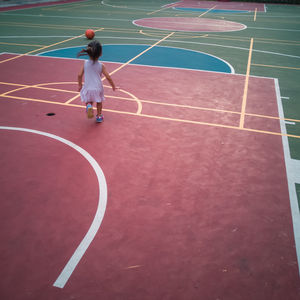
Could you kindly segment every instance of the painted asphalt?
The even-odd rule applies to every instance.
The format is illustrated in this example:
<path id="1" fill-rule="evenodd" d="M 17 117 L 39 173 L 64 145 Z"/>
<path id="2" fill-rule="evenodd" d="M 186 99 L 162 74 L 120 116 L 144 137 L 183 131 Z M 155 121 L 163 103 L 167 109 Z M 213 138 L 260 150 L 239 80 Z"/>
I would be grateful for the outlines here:
<path id="1" fill-rule="evenodd" d="M 211 71 L 229 73 L 234 73 L 234 70 L 230 64 L 219 58 L 202 52 L 193 51 L 185 49 L 169 47 L 156 46 L 133 61 L 132 64 L 173 68 L 178 68 Z M 145 50 L 150 46 L 148 45 L 103 45 L 103 55 L 100 60 L 103 61 L 125 63 Z M 59 57 L 68 58 L 76 58 L 78 53 L 85 45 L 76 47 L 66 48 L 54 50 L 42 53 L 41 56 Z M 80 59 L 87 59 L 84 56 Z"/>

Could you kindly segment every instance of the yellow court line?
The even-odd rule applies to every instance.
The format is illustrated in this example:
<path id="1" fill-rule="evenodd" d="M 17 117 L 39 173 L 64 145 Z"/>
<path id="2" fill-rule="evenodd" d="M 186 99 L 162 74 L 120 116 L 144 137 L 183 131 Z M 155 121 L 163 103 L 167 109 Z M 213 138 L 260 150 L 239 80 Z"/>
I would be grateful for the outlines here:
<path id="1" fill-rule="evenodd" d="M 125 63 L 123 64 L 119 67 L 110 73 L 110 75 L 111 75 L 115 73 L 123 68 L 136 59 L 154 47 L 168 38 L 174 34 L 176 32 L 173 32 L 169 34 L 162 39 L 157 42 L 140 53 Z"/>
<path id="2" fill-rule="evenodd" d="M 174 3 L 174 4 L 167 7 L 165 7 L 161 9 L 154 11 L 150 13 L 147 13 L 147 15 L 149 15 L 153 14 L 157 12 L 159 12 L 163 10 L 165 10 L 172 7 L 176 6 L 177 3 Z"/>
<path id="3" fill-rule="evenodd" d="M 25 86 L 21 86 L 21 87 L 11 90 L 1 94 L 1 96 L 5 96 L 11 93 L 16 92 L 20 90 L 26 89 L 29 87 Z"/>
<path id="4" fill-rule="evenodd" d="M 153 37 L 157 38 L 161 36 L 164 36 L 164 33 L 151 31 L 149 33 L 147 32 L 142 31 L 144 30 L 139 30 L 139 33 L 146 36 Z M 177 38 L 187 38 L 185 39 L 192 38 L 201 38 L 209 36 L 207 35 L 209 34 L 204 34 L 195 36 L 191 35 L 192 36 L 183 35 L 179 35 L 181 34 L 177 32 L 176 35 Z"/>
<path id="5" fill-rule="evenodd" d="M 152 100 L 139 99 L 140 102 L 142 103 L 155 104 L 153 105 L 169 106 L 174 107 L 191 109 L 198 110 L 208 111 L 224 113 L 239 114 L 241 113 L 239 112 L 226 110 L 211 108 L 195 106 L 180 104 L 169 103 L 163 102 L 152 101 Z M 108 98 L 119 99 L 130 101 L 135 101 L 132 99 L 123 97 L 115 96 L 109 95 L 111 96 L 107 96 Z"/>
<path id="6" fill-rule="evenodd" d="M 258 8 L 255 8 L 254 19 L 254 23 L 256 21 L 257 9 Z"/>
<path id="7" fill-rule="evenodd" d="M 183 108 L 198 110 L 209 111 L 215 112 L 224 113 L 234 114 L 241 115 L 241 112 L 227 110 L 221 109 L 212 108 L 195 106 L 180 104 L 169 103 L 153 101 L 151 100 L 139 99 L 140 102 L 145 103 L 157 105 L 167 106 Z M 296 119 L 283 118 L 272 116 L 258 114 L 250 113 L 245 113 L 245 115 L 250 116 L 261 118 L 278 120 L 289 121 L 300 123 L 300 120 Z M 133 99 L 124 97 L 109 95 L 107 97 L 108 98 L 118 99 L 130 101 L 136 101 Z"/>
<path id="8" fill-rule="evenodd" d="M 208 13 L 216 7 L 218 5 L 216 5 L 214 6 L 205 12 L 198 16 L 199 18 Z"/>
<path id="9" fill-rule="evenodd" d="M 149 32 L 149 34 L 142 31 L 144 30 L 139 30 L 139 33 L 146 36 L 155 37 L 157 38 L 159 34 L 159 36 L 164 36 L 164 33 L 159 32 L 151 34 L 153 33 L 150 34 Z"/>
<path id="10" fill-rule="evenodd" d="M 34 85 L 30 85 L 18 84 L 14 83 L 0 82 L 0 86 L 1 84 L 5 85 L 18 86 L 18 88 L 8 91 L 0 95 L 1 98 L 1 96 L 5 97 L 14 92 L 27 89 L 28 88 L 32 88 L 43 89 L 45 90 L 63 92 L 76 94 L 75 96 L 63 103 L 68 104 L 69 104 L 74 101 L 74 100 L 80 96 L 80 93 L 76 91 L 72 91 L 63 89 L 61 89 L 46 87 L 44 87 L 48 85 L 63 84 L 73 84 L 77 85 L 79 83 L 75 82 L 59 82 L 43 83 Z M 142 103 L 136 96 L 129 92 L 122 89 L 118 89 L 122 92 L 126 94 L 132 98 L 118 97 L 115 98 L 119 98 L 133 101 L 137 103 L 137 114 L 140 114 L 142 110 Z M 112 98 L 115 96 L 105 96 L 108 98 Z M 112 87 L 104 85 L 106 86 L 105 87 L 111 88 Z M 11 97 L 15 97 L 13 96 L 11 95 Z"/>
<path id="11" fill-rule="evenodd" d="M 27 23 L 9 22 L 0 22 L 1 25 L 7 26 L 22 27 L 37 28 L 56 29 L 60 29 L 65 31 L 66 29 L 71 30 L 83 30 L 87 28 L 82 26 L 64 25 L 47 24 L 31 23 Z"/>
<path id="12" fill-rule="evenodd" d="M 203 125 L 230 129 L 242 130 L 256 133 L 260 133 L 273 135 L 280 136 L 285 136 L 295 138 L 300 138 L 300 136 L 294 135 L 275 132 L 261 130 L 246 128 L 242 128 L 235 126 L 226 125 L 220 124 L 189 120 L 172 118 L 166 117 L 154 116 L 156 115 L 139 114 L 130 112 L 120 111 L 108 109 L 102 109 L 105 111 L 122 114 L 144 117 L 155 119 L 165 120 L 179 122 L 189 124 Z M 23 100 L 35 102 L 45 103 L 58 105 L 75 107 L 82 108 L 86 107 L 82 105 L 70 104 L 63 103 L 45 100 L 35 99 L 23 97 L 18 97 L 7 95 L 0 95 L 0 97 L 9 98 L 20 100 Z"/>
<path id="13" fill-rule="evenodd" d="M 80 93 L 79 93 L 73 97 L 67 101 L 66 100 L 65 104 L 69 104 L 73 101 L 80 96 Z"/>
<path id="14" fill-rule="evenodd" d="M 240 121 L 239 127 L 242 128 L 244 127 L 245 115 L 246 105 L 247 101 L 247 97 L 249 80 L 250 70 L 252 53 L 253 45 L 253 38 L 251 38 L 249 52 L 247 68 L 246 76 L 245 81 L 243 97 L 242 104 L 241 112 Z"/>
<path id="15" fill-rule="evenodd" d="M 0 42 L 0 44 L 5 45 L 18 46 L 22 46 L 37 47 L 41 47 L 45 45 L 41 45 L 27 44 L 11 43 L 4 42 Z"/>
<path id="16" fill-rule="evenodd" d="M 274 41 L 275 42 L 281 42 L 284 44 L 289 44 L 298 46 L 300 43 L 299 41 L 274 39 L 266 38 L 256 38 L 255 41 L 258 42 L 264 42 L 262 41 L 270 42 Z M 210 33 L 211 37 L 217 37 L 221 39 L 224 37 L 228 38 L 231 40 L 243 41 L 247 42 L 249 41 L 249 37 L 245 36 L 235 37 L 237 36 L 223 35 L 219 35 L 215 33 Z M 108 27 L 104 28 L 103 32 L 117 32 L 134 33 L 139 32 L 139 30 L 131 29 L 125 29 L 114 27 Z M 160 33 L 161 31 L 152 29 L 154 30 L 151 30 L 155 33 Z M 189 34 L 188 32 L 184 32 L 186 33 L 182 33 L 182 35 L 186 35 L 185 36 Z M 180 36 L 180 32 L 177 32 L 176 36 Z M 150 29 L 147 31 L 151 31 Z"/>
<path id="17" fill-rule="evenodd" d="M 51 82 L 49 83 L 42 83 L 34 85 L 28 86 L 29 87 L 41 89 L 52 91 L 57 91 L 62 92 L 73 93 L 77 94 L 79 92 L 75 91 L 62 89 L 48 87 L 44 87 L 49 85 L 72 84 L 76 84 L 77 86 L 77 82 Z"/>
<path id="18" fill-rule="evenodd" d="M 133 98 L 129 100 L 131 100 L 137 103 L 137 107 L 138 106 L 136 114 L 139 114 L 137 115 L 141 114 L 142 110 L 142 103 L 136 96 L 129 92 L 119 88 L 120 91 L 130 96 L 131 97 Z M 107 97 L 109 97 L 108 95 Z"/>
<path id="19" fill-rule="evenodd" d="M 18 55 L 2 61 L 0 61 L 0 64 L 6 62 L 22 57 L 28 55 L 45 49 L 70 41 L 84 36 L 84 34 L 81 34 L 81 35 L 70 38 L 53 44 L 46 46 L 45 46 L 41 48 L 30 51 L 24 54 Z M 101 29 L 95 30 L 96 31 L 94 32 L 103 30 L 103 28 L 99 28 Z"/>
<path id="20" fill-rule="evenodd" d="M 296 138 L 300 138 L 300 136 L 287 134 L 275 132 L 246 128 L 239 128 L 241 127 L 227 125 L 212 123 L 197 121 L 188 120 L 171 118 L 167 117 L 163 117 L 152 115 L 150 115 L 142 114 L 138 116 L 152 118 L 157 119 L 173 121 L 191 124 L 204 125 L 208 126 L 217 127 L 223 128 L 240 130 L 253 132 L 257 133 L 261 133 L 279 136 L 284 136 Z"/>
<path id="21" fill-rule="evenodd" d="M 146 103 L 150 104 L 175 107 L 207 111 L 235 114 L 241 115 L 241 112 L 234 111 L 221 109 L 212 108 L 195 106 L 189 105 L 160 102 L 149 100 L 143 99 L 139 99 L 131 93 L 125 90 L 119 89 L 122 92 L 126 94 L 131 98 L 124 97 L 111 95 L 106 95 L 106 98 L 119 99 L 128 101 L 137 102 L 138 108 L 137 114 L 140 114 L 142 109 L 142 103 Z M 0 96 L 6 96 L 13 92 L 28 88 L 35 88 L 47 90 L 52 91 L 64 92 L 76 94 L 73 98 L 65 102 L 65 104 L 69 104 L 79 96 L 79 92 L 75 91 L 46 87 L 44 86 L 55 84 L 77 84 L 77 82 L 60 82 L 44 83 L 33 85 L 15 84 L 17 83 L 0 82 L 0 84 L 7 85 L 18 86 L 19 88 L 4 93 Z M 297 119 L 283 118 L 272 116 L 250 113 L 245 113 L 245 115 L 250 116 L 262 118 L 278 120 L 289 121 L 300 123 L 300 120 Z M 106 88 L 111 86 L 105 85 Z M 12 94 L 10 97 L 14 97 Z M 215 100 L 221 100 L 220 98 Z M 52 101 L 51 103 L 56 103 Z"/>
<path id="22" fill-rule="evenodd" d="M 287 40 L 274 39 L 266 38 L 256 38 L 255 41 L 258 42 L 262 43 L 279 44 L 283 44 L 299 46 L 300 44 L 300 42 L 299 41 Z M 225 35 L 221 35 L 223 36 L 213 33 L 211 33 L 209 38 L 213 38 L 223 40 L 243 41 L 247 42 L 249 41 L 249 37 L 245 36 L 233 37 L 235 36 Z"/>
<path id="23" fill-rule="evenodd" d="M 66 11 L 74 9 L 77 9 L 83 7 L 88 7 L 93 5 L 91 4 L 81 4 L 83 3 L 79 4 L 70 5 L 66 7 L 55 9 L 53 10 L 58 11 Z"/>
<path id="24" fill-rule="evenodd" d="M 124 99 L 136 102 L 138 107 L 137 110 L 136 114 L 141 114 L 142 108 L 142 102 L 135 96 L 129 92 L 126 91 L 122 89 L 118 89 L 122 92 L 132 97 L 133 98 L 127 98 L 123 97 L 123 99 Z M 74 100 L 80 96 L 80 93 L 78 92 L 76 93 L 79 93 L 64 103 L 65 104 L 69 104 L 74 101 Z M 113 96 L 104 96 L 107 98 L 113 98 Z M 105 86 L 108 87 L 110 86 Z M 0 96 L 1 98 L 1 94 Z"/>
<path id="25" fill-rule="evenodd" d="M 82 26 L 72 26 L 68 25 L 67 27 L 61 25 L 47 24 L 36 24 L 22 23 L 18 23 L 0 22 L 1 25 L 10 25 L 26 27 L 45 28 L 52 28 L 64 30 L 66 29 L 73 30 L 85 30 L 86 28 Z M 256 38 L 256 42 L 276 44 L 282 44 L 293 45 L 300 46 L 299 41 L 285 40 L 270 39 L 264 38 Z M 108 32 L 135 33 L 140 31 L 133 29 L 127 29 L 107 27 L 103 29 L 103 31 Z M 215 34 L 214 34 L 209 38 L 212 38 L 219 37 L 215 39 L 226 40 L 231 40 L 244 41 L 242 40 L 247 41 L 249 37 L 241 37 L 237 38 L 232 36 L 222 36 Z"/>
<path id="26" fill-rule="evenodd" d="M 32 85 L 14 84 L 0 82 L 0 84 L 11 85 L 15 86 L 19 86 L 18 88 L 11 90 L 8 91 L 0 95 L 0 96 L 4 96 L 18 91 L 27 89 L 31 88 L 35 88 L 40 89 L 51 91 L 65 92 L 70 93 L 74 93 L 78 94 L 78 92 L 66 90 L 53 88 L 45 87 L 39 85 L 44 85 L 42 84 Z M 58 84 L 56 83 L 49 83 L 52 84 Z M 45 85 L 47 85 L 46 83 Z"/>
<path id="27" fill-rule="evenodd" d="M 245 115 L 250 116 L 256 117 L 260 118 L 271 119 L 282 121 L 288 121 L 300 123 L 300 120 L 297 119 L 283 118 L 272 116 L 263 115 L 250 113 L 245 113 Z"/>
<path id="28" fill-rule="evenodd" d="M 254 64 L 254 63 L 251 65 L 256 66 L 267 67 L 274 68 L 278 68 L 289 69 L 296 70 L 300 70 L 300 68 L 292 67 L 280 66 L 270 65 L 258 64 Z"/>
<path id="29" fill-rule="evenodd" d="M 27 87 L 28 85 L 21 84 L 15 83 L 4 82 L 0 82 L 0 84 L 7 85 L 17 86 L 21 87 L 22 86 Z"/>

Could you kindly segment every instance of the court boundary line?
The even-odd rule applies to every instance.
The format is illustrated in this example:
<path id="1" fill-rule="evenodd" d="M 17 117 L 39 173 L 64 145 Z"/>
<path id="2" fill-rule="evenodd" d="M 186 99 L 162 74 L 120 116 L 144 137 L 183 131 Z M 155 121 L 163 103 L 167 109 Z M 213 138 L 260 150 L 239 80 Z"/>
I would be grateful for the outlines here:
<path id="1" fill-rule="evenodd" d="M 300 277 L 300 213 L 298 201 L 298 197 L 296 191 L 296 183 L 300 184 L 300 160 L 292 159 L 290 154 L 290 150 L 286 127 L 283 121 L 281 119 L 280 124 L 281 132 L 283 133 L 282 138 L 282 142 L 286 172 L 288 188 L 289 194 L 290 206 L 292 218 L 293 228 L 296 250 L 297 259 L 298 263 L 298 272 Z M 281 98 L 279 83 L 278 79 L 274 79 L 276 92 L 276 96 L 278 111 L 280 117 L 284 117 L 284 113 L 283 106 Z"/>
<path id="2" fill-rule="evenodd" d="M 251 63 L 252 54 L 253 44 L 253 38 L 251 38 L 249 50 L 248 60 L 247 65 L 246 75 L 245 79 L 244 90 L 243 94 L 241 111 L 240 122 L 239 127 L 242 128 L 244 127 L 245 116 L 247 100 L 248 89 L 250 73 Z"/>
<path id="3" fill-rule="evenodd" d="M 98 181 L 99 195 L 97 208 L 92 222 L 86 234 L 77 247 L 60 274 L 59 275 L 53 285 L 54 286 L 59 288 L 63 288 L 69 279 L 75 269 L 96 235 L 101 225 L 105 213 L 107 202 L 107 185 L 104 173 L 96 160 L 85 150 L 76 144 L 66 139 L 56 135 L 50 133 L 32 129 L 16 127 L 0 126 L 0 130 L 7 130 L 20 131 L 30 133 L 38 134 L 42 136 L 48 137 L 58 141 L 74 149 L 86 159 L 92 167 L 96 175 Z"/>

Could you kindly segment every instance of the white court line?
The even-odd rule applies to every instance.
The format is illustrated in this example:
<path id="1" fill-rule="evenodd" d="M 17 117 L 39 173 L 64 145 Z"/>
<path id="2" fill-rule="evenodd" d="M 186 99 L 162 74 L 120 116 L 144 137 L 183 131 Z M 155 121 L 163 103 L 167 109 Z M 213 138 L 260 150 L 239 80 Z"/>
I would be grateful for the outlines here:
<path id="1" fill-rule="evenodd" d="M 234 32 L 241 31 L 247 29 L 247 26 L 241 23 L 233 22 L 230 23 L 235 23 L 243 25 L 243 27 L 242 28 L 230 29 L 219 31 L 213 31 L 207 30 L 209 31 L 202 30 L 198 30 L 194 31 L 192 30 L 176 29 L 175 32 L 179 32 L 180 33 L 184 32 L 193 33 L 204 33 L 202 32 L 209 33 L 215 33 Z M 143 18 L 141 19 L 137 19 L 132 21 L 133 24 L 138 27 L 147 28 L 158 30 L 172 31 L 171 30 L 171 29 L 155 27 L 143 25 L 140 25 L 136 22 L 141 20 L 152 19 L 151 24 L 156 23 L 160 25 L 163 22 L 160 20 L 153 20 L 156 18 Z M 164 24 L 179 25 L 191 25 L 192 23 L 193 22 L 188 22 L 168 21 L 164 21 Z M 221 25 L 224 29 L 233 27 L 228 24 L 229 25 L 220 24 L 210 24 L 211 27 L 218 27 Z M 205 20 L 198 17 L 194 17 L 193 19 L 202 20 L 200 21 Z M 198 22 L 192 24 L 199 25 L 203 25 Z"/>
<path id="2" fill-rule="evenodd" d="M 62 15 L 47 15 L 29 14 L 21 13 L 23 14 L 8 12 L 10 11 L 4 11 L 0 13 L 4 16 L 19 16 L 43 18 L 53 18 L 60 19 L 58 18 L 65 19 L 80 19 L 95 20 L 99 20 L 99 17 L 76 16 L 76 17 L 72 16 Z M 263 18 L 299 18 L 300 16 L 300 15 L 289 16 L 285 15 L 271 16 L 263 14 L 258 15 Z M 101 18 L 101 20 L 108 21 L 112 20 L 113 21 L 117 21 L 132 22 L 132 19 L 117 19 Z M 241 13 L 241 14 L 238 13 L 230 14 L 229 13 L 225 15 L 228 16 L 244 17 L 244 16 L 248 17 L 248 15 L 245 15 L 245 13 Z M 143 11 L 152 11 L 149 9 L 129 8 L 127 7 L 126 9 L 138 10 Z M 244 11 L 247 13 L 248 11 Z M 266 28 L 269 29 L 271 28 Z"/>
<path id="3" fill-rule="evenodd" d="M 248 27 L 248 29 L 253 29 L 262 30 L 266 30 L 281 31 L 295 32 L 299 32 L 300 30 L 296 29 L 288 29 L 276 28 L 272 28 L 256 27 Z"/>
<path id="4" fill-rule="evenodd" d="M 68 140 L 65 139 L 50 133 L 35 130 L 24 128 L 12 127 L 0 126 L 0 129 L 5 130 L 9 130 L 27 132 L 37 134 L 51 138 L 61 142 L 69 146 L 78 152 L 90 163 L 94 170 L 96 174 L 98 180 L 99 188 L 99 196 L 98 205 L 94 219 L 88 231 L 83 239 L 54 283 L 53 286 L 60 288 L 63 288 L 72 274 L 74 270 L 85 253 L 87 249 L 93 240 L 99 229 L 105 213 L 107 201 L 107 189 L 106 180 L 103 172 L 96 160 L 86 151 L 82 148 Z"/>
<path id="5" fill-rule="evenodd" d="M 210 46 L 217 47 L 218 47 L 241 50 L 245 51 L 249 51 L 249 48 L 245 48 L 232 46 L 216 44 L 208 43 L 195 42 L 191 42 L 179 40 L 168 40 L 168 43 L 181 43 Z M 123 37 L 113 36 L 115 37 L 107 36 L 102 36 L 101 39 L 110 39 L 131 40 L 142 40 L 153 41 L 157 41 L 160 39 L 148 38 L 141 38 L 127 37 Z M 0 36 L 0 39 L 15 38 L 51 38 L 53 37 L 66 38 L 73 37 L 71 36 Z M 288 57 L 300 59 L 300 56 L 291 55 L 287 54 L 273 52 L 254 49 L 253 48 L 253 52 L 263 53 L 275 55 Z M 83 47 L 85 46 L 84 44 Z"/>
<path id="6" fill-rule="evenodd" d="M 286 168 L 287 178 L 290 200 L 290 204 L 293 224 L 294 234 L 298 264 L 298 270 L 300 273 L 300 267 L 299 269 L 300 263 L 300 213 L 297 196 L 296 189 L 296 183 L 300 183 L 300 161 L 291 158 L 289 146 L 288 137 L 284 135 L 287 134 L 284 119 L 283 121 L 284 115 L 283 108 L 280 95 L 280 90 L 279 86 L 278 79 L 274 79 L 277 98 L 278 109 L 279 113 L 281 130 L 282 135 L 282 139 L 284 154 Z"/>
<path id="7" fill-rule="evenodd" d="M 98 20 L 99 22 L 99 18 L 102 21 L 115 21 L 128 22 L 132 22 L 132 20 L 130 19 L 111 19 L 107 18 L 91 17 L 86 17 L 78 16 L 74 17 L 65 15 L 64 16 L 52 15 L 43 15 L 25 14 L 9 13 L 5 13 L 3 12 L 5 16 L 19 16 L 31 17 L 44 18 L 67 19 L 74 19 L 79 20 L 77 19 L 88 20 Z M 6 21 L 2 21 L 2 23 L 4 22 Z"/>

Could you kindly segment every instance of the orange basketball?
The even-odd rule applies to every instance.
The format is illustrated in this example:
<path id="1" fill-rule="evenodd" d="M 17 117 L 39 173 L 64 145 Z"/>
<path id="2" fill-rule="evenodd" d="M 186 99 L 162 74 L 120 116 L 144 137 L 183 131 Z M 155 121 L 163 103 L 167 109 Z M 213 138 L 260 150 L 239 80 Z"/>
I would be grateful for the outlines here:
<path id="1" fill-rule="evenodd" d="M 87 29 L 85 33 L 85 35 L 87 38 L 88 39 L 93 39 L 95 35 L 94 31 L 91 29 Z"/>

